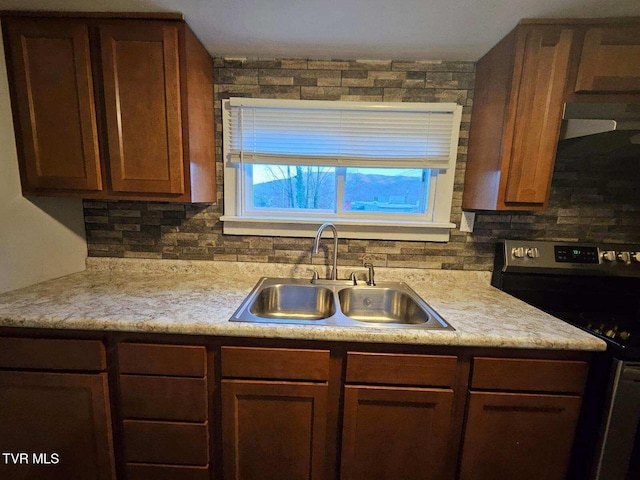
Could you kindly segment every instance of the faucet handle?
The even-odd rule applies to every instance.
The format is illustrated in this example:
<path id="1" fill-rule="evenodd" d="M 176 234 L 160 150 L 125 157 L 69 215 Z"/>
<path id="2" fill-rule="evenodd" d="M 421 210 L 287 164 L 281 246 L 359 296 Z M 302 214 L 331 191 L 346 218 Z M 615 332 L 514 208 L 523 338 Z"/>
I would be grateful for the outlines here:
<path id="1" fill-rule="evenodd" d="M 308 269 L 309 272 L 312 272 L 312 276 L 311 283 L 314 285 L 319 278 L 319 275 L 316 269 Z"/>
<path id="2" fill-rule="evenodd" d="M 372 263 L 366 262 L 363 266 L 368 269 L 368 278 L 367 285 L 374 286 L 376 285 L 375 280 L 375 274 L 374 267 Z"/>

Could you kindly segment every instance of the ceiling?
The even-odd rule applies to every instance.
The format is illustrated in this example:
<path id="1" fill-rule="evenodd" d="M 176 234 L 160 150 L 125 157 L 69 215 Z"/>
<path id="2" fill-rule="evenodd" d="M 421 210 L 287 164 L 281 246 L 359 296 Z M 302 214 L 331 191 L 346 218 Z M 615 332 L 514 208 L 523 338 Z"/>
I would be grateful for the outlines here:
<path id="1" fill-rule="evenodd" d="M 219 57 L 308 58 L 326 59 L 477 60 L 514 27 L 521 18 L 542 17 L 587 17 L 640 16 L 640 0 L 0 0 L 0 9 L 91 11 L 161 11 L 182 12 L 190 25 L 212 55 Z"/>

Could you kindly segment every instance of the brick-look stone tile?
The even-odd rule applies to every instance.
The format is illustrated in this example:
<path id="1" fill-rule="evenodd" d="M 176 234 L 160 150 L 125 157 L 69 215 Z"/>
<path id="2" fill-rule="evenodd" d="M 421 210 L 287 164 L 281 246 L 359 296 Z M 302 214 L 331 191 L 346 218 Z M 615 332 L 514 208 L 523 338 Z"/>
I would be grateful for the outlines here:
<path id="1" fill-rule="evenodd" d="M 308 60 L 294 59 L 281 59 L 281 69 L 308 69 Z"/>
<path id="2" fill-rule="evenodd" d="M 443 67 L 443 61 L 392 61 L 392 70 L 403 71 L 432 71 L 437 70 Z"/>
<path id="3" fill-rule="evenodd" d="M 373 78 L 365 77 L 345 77 L 343 74 L 342 81 L 342 86 L 347 87 L 374 87 L 374 82 Z"/>
<path id="4" fill-rule="evenodd" d="M 114 230 L 119 231 L 132 231 L 139 232 L 141 229 L 141 225 L 137 224 L 115 224 L 114 226 Z"/>
<path id="5" fill-rule="evenodd" d="M 260 85 L 236 85 L 228 84 L 226 85 L 221 85 L 219 91 L 214 93 L 214 100 L 218 101 L 224 99 L 234 97 L 247 97 L 251 98 L 258 95 L 260 92 Z"/>
<path id="6" fill-rule="evenodd" d="M 293 74 L 284 74 L 286 75 L 279 74 L 275 74 L 261 73 L 260 78 L 260 85 L 264 86 L 267 85 L 294 85 L 294 78 Z"/>
<path id="7" fill-rule="evenodd" d="M 467 91 L 463 90 L 435 89 L 435 97 L 436 101 L 441 102 L 450 102 L 457 103 L 461 105 L 465 103 L 466 99 Z"/>
<path id="8" fill-rule="evenodd" d="M 247 59 L 243 64 L 243 69 L 247 70 L 258 69 L 277 69 L 282 68 L 282 61 L 278 59 L 261 59 Z"/>
<path id="9" fill-rule="evenodd" d="M 365 79 L 369 78 L 369 73 L 368 71 L 360 70 L 348 70 L 340 72 L 343 79 Z"/>
<path id="10" fill-rule="evenodd" d="M 404 80 L 401 86 L 403 88 L 417 89 L 426 87 L 425 86 L 425 80 L 423 79 L 414 79 L 406 78 L 408 79 Z"/>
<path id="11" fill-rule="evenodd" d="M 85 222 L 91 224 L 91 223 L 98 224 L 108 224 L 109 222 L 109 218 L 108 216 L 104 216 L 86 215 L 86 213 L 84 218 Z"/>
<path id="12" fill-rule="evenodd" d="M 435 89 L 405 88 L 384 88 L 384 101 L 421 102 L 432 102 L 436 100 Z"/>
<path id="13" fill-rule="evenodd" d="M 464 105 L 456 169 L 451 219 L 458 224 L 461 214 L 462 194 L 467 155 L 467 139 L 472 111 L 474 64 L 470 62 L 427 61 L 422 62 L 350 60 L 248 59 L 219 59 L 214 60 L 216 83 L 214 87 L 215 104 L 218 205 L 207 206 L 166 203 L 87 200 L 83 202 L 89 255 L 94 256 L 292 263 L 308 264 L 325 273 L 331 256 L 330 244 L 324 245 L 319 255 L 310 256 L 311 239 L 223 235 L 220 220 L 224 190 L 222 160 L 221 99 L 236 96 L 267 98 L 297 98 L 368 101 L 448 101 Z M 367 260 L 378 266 L 432 268 L 455 270 L 492 270 L 494 243 L 501 238 L 628 243 L 640 243 L 640 199 L 637 194 L 637 180 L 640 176 L 640 163 L 635 159 L 568 159 L 558 156 L 549 207 L 544 212 L 479 212 L 476 217 L 475 233 L 469 235 L 453 228 L 448 243 L 414 242 L 393 242 L 369 240 L 341 240 L 339 246 L 339 264 L 357 269 Z"/>
<path id="14" fill-rule="evenodd" d="M 182 204 L 162 203 L 158 203 L 150 202 L 147 206 L 147 210 L 152 211 L 184 211 L 186 207 Z"/>
<path id="15" fill-rule="evenodd" d="M 138 210 L 116 210 L 110 209 L 109 212 L 109 216 L 112 217 L 140 217 L 142 213 Z"/>
<path id="16" fill-rule="evenodd" d="M 308 60 L 308 69 L 334 70 L 344 70 L 349 68 L 349 61 L 336 61 L 314 60 Z"/>
<path id="17" fill-rule="evenodd" d="M 83 200 L 83 206 L 85 209 L 106 209 L 108 205 L 107 202 L 95 201 L 87 200 Z"/>
<path id="18" fill-rule="evenodd" d="M 340 98 L 341 101 L 349 101 L 370 102 L 378 102 L 382 101 L 382 95 L 354 95 L 350 93 L 349 95 L 342 95 Z"/>
<path id="19" fill-rule="evenodd" d="M 226 68 L 224 69 L 218 69 L 216 73 L 217 81 L 221 84 L 244 85 L 259 85 L 258 70 L 256 69 L 234 69 Z"/>
<path id="20" fill-rule="evenodd" d="M 340 100 L 341 96 L 350 94 L 347 87 L 305 87 L 301 87 L 301 94 L 299 98 L 309 100 Z"/>
<path id="21" fill-rule="evenodd" d="M 246 60 L 246 58 L 225 58 L 224 61 L 224 67 L 227 68 L 242 68 L 244 63 Z"/>
<path id="22" fill-rule="evenodd" d="M 262 98 L 268 98 L 291 99 L 300 99 L 300 87 L 296 86 L 279 86 L 261 85 L 259 95 Z"/>
<path id="23" fill-rule="evenodd" d="M 391 70 L 391 66 L 392 62 L 389 60 L 356 60 L 354 61 L 349 61 L 348 66 L 349 70 L 365 70 L 370 71 L 387 70 Z"/>
<path id="24" fill-rule="evenodd" d="M 350 87 L 348 91 L 349 91 L 349 95 L 361 95 L 374 96 L 378 96 L 382 97 L 384 90 L 383 88 L 358 87 L 357 87 Z"/>
<path id="25" fill-rule="evenodd" d="M 393 71 L 385 72 L 373 71 L 369 73 L 369 78 L 373 79 L 374 86 L 379 87 L 384 87 L 399 88 L 403 87 L 406 81 L 406 76 L 405 72 L 391 72 Z"/>

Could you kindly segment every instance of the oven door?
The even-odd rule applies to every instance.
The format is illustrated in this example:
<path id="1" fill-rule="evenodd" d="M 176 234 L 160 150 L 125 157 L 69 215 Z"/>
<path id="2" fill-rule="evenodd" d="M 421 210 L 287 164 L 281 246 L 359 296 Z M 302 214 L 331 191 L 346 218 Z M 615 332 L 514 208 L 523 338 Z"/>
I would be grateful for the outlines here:
<path id="1" fill-rule="evenodd" d="M 601 480 L 628 480 L 640 478 L 640 433 L 639 429 L 640 413 L 640 362 L 625 362 L 617 360 L 614 364 L 614 376 L 610 387 L 611 393 L 600 440 L 599 458 L 594 479 Z"/>

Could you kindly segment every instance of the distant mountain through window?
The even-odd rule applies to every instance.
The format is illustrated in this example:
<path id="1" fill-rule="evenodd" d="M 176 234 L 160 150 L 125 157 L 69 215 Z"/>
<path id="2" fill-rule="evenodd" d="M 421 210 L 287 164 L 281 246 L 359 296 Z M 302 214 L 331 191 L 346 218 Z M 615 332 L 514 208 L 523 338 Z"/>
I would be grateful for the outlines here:
<path id="1" fill-rule="evenodd" d="M 423 180 L 421 175 L 390 175 L 368 174 L 356 172 L 347 172 L 344 187 L 344 210 L 357 211 L 417 212 L 420 204 Z M 335 210 L 335 173 L 333 169 L 316 170 L 312 167 L 303 167 L 291 176 L 260 183 L 253 186 L 253 196 L 254 208 L 286 209 L 293 208 Z"/>

